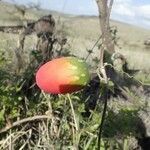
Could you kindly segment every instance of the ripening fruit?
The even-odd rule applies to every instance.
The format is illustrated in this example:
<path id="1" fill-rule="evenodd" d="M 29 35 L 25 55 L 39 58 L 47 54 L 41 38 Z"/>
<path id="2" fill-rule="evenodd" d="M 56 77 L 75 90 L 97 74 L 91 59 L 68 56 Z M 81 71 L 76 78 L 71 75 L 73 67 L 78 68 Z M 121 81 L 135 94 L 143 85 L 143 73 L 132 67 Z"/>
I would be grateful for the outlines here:
<path id="1" fill-rule="evenodd" d="M 40 67 L 36 74 L 36 82 L 39 88 L 45 92 L 47 93 L 58 94 L 62 94 L 71 93 L 80 90 L 85 87 L 86 84 L 88 84 L 90 77 L 87 65 L 84 61 L 75 57 L 63 57 L 55 59 L 54 59 L 48 62 Z"/>

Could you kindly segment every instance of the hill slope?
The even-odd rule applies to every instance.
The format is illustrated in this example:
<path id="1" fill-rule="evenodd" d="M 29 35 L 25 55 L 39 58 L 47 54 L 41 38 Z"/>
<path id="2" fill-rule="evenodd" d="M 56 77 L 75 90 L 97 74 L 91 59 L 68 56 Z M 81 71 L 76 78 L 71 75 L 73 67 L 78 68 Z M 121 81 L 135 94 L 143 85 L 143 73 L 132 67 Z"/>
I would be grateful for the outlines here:
<path id="1" fill-rule="evenodd" d="M 14 5 L 6 3 L 0 2 L 0 25 L 8 25 L 23 24 L 23 19 L 28 20 L 35 20 L 42 16 L 46 14 L 52 13 L 53 14 L 56 21 L 58 21 L 59 16 L 61 16 L 60 20 L 63 25 L 63 28 L 67 36 L 70 50 L 74 53 L 81 56 L 85 56 L 86 54 L 86 49 L 88 49 L 92 48 L 94 44 L 100 35 L 99 22 L 98 18 L 97 17 L 83 16 L 77 16 L 67 15 L 52 11 L 42 10 L 29 9 L 26 11 L 25 18 L 22 18 L 21 14 L 20 13 L 16 8 Z M 150 64 L 149 57 L 150 59 L 150 51 L 148 51 L 149 48 L 144 46 L 143 41 L 144 43 L 144 40 L 149 38 L 150 34 L 150 30 L 145 29 L 127 24 L 111 20 L 111 26 L 115 26 L 117 29 L 118 46 L 116 47 L 116 51 L 121 51 L 128 59 L 132 66 L 136 67 L 137 68 L 144 68 L 149 69 L 147 64 Z M 3 33 L 0 33 L 1 37 L 10 39 L 11 39 L 11 34 L 7 35 Z M 17 40 L 13 39 L 14 41 L 9 45 L 13 47 L 17 44 L 13 43 Z M 32 43 L 30 39 L 30 44 Z M 3 43 L 3 47 L 7 48 L 5 47 Z M 60 24 L 57 25 L 60 26 Z"/>

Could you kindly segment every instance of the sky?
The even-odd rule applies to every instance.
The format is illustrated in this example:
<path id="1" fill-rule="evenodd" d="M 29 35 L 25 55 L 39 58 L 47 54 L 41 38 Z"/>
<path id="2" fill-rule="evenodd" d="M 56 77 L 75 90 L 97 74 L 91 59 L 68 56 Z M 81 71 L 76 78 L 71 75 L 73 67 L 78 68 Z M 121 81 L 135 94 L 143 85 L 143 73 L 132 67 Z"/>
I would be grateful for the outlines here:
<path id="1" fill-rule="evenodd" d="M 111 19 L 135 25 L 143 27 L 150 29 L 150 0 L 114 0 L 114 2 L 111 15 Z M 73 14 L 78 15 L 98 15 L 98 11 L 97 6 L 95 0 L 4 0 L 6 1 L 17 2 L 15 3 L 22 4 L 39 3 L 41 7 L 41 8 L 46 9 L 59 11 L 65 13 Z"/>

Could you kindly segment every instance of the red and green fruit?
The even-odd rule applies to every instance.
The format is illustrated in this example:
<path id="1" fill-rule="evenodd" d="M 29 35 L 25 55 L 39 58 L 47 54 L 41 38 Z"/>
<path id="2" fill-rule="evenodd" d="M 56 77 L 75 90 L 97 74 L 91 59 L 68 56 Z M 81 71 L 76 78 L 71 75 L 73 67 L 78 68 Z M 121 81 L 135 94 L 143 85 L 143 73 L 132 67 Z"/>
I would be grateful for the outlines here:
<path id="1" fill-rule="evenodd" d="M 74 57 L 62 57 L 60 58 L 54 59 L 46 63 L 40 67 L 36 74 L 36 82 L 39 88 L 45 92 L 47 93 L 58 94 L 62 94 L 71 93 L 80 90 L 86 86 L 90 80 L 90 77 L 87 64 L 82 60 L 78 58 Z"/>

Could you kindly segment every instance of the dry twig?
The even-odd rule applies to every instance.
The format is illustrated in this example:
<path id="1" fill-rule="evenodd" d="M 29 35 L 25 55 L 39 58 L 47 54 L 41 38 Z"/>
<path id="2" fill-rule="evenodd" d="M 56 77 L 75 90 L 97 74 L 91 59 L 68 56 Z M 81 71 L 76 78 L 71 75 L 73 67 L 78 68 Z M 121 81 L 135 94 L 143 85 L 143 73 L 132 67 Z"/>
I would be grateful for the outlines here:
<path id="1" fill-rule="evenodd" d="M 15 127 L 27 122 L 31 122 L 37 120 L 50 119 L 51 117 L 52 116 L 42 115 L 40 116 L 36 116 L 27 118 L 17 121 L 13 123 L 9 126 L 7 126 L 1 129 L 0 132 L 1 133 L 5 132 Z"/>

